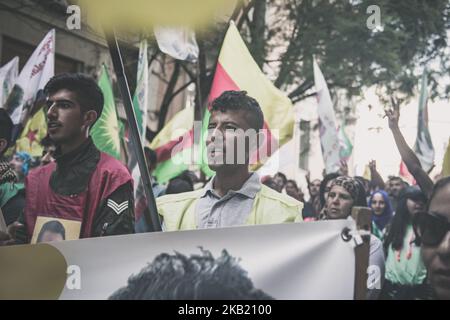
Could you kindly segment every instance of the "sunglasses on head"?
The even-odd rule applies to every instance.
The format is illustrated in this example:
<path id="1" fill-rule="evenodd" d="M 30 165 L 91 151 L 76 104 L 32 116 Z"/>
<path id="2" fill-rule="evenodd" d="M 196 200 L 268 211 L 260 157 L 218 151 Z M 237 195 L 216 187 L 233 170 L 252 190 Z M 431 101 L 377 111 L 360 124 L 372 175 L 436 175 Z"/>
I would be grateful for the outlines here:
<path id="1" fill-rule="evenodd" d="M 421 234 L 420 238 L 422 243 L 427 246 L 435 246 L 439 245 L 446 235 L 450 230 L 450 222 L 444 217 L 436 213 L 430 212 L 426 214 L 421 215 L 418 222 L 418 226 Z"/>

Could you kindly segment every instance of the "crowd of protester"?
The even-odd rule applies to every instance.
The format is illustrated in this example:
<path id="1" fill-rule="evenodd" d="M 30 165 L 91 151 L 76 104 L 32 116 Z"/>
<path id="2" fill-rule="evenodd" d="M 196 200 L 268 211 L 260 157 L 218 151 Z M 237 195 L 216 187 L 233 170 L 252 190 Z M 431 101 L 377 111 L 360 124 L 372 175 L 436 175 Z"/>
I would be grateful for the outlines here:
<path id="1" fill-rule="evenodd" d="M 416 181 L 417 185 L 410 185 L 399 176 L 391 176 L 384 182 L 377 170 L 375 161 L 370 163 L 371 180 L 358 176 L 350 177 L 346 163 L 342 162 L 340 172 L 326 173 L 319 179 L 312 179 L 306 174 L 307 190 L 301 190 L 296 181 L 279 172 L 273 176 L 260 177 L 256 172 L 250 171 L 248 161 L 243 164 L 226 164 L 210 161 L 209 166 L 216 174 L 210 180 L 192 171 L 186 171 L 162 185 L 153 175 L 157 161 L 156 151 L 144 148 L 153 190 L 164 231 L 246 225 L 343 219 L 350 219 L 353 207 L 369 207 L 372 212 L 372 230 L 369 263 L 379 267 L 383 275 L 376 287 L 368 291 L 368 299 L 450 299 L 450 177 L 433 182 L 422 168 L 417 158 L 406 143 L 398 127 L 399 109 L 395 107 L 386 113 L 390 128 L 403 160 Z M 117 160 L 99 151 L 92 141 L 89 131 L 102 112 L 103 96 L 94 80 L 81 74 L 64 74 L 53 77 L 45 88 L 49 134 L 41 143 L 44 149 L 43 156 L 36 159 L 23 152 L 6 155 L 11 146 L 13 125 L 7 113 L 0 108 L 0 206 L 8 229 L 0 232 L 1 245 L 30 243 L 35 233 L 36 222 L 40 217 L 75 220 L 80 223 L 80 238 L 146 232 L 144 216 L 148 206 L 139 181 L 133 181 L 127 168 Z M 242 91 L 226 91 L 212 103 L 207 144 L 216 156 L 215 136 L 226 131 L 224 145 L 235 138 L 233 128 L 261 130 L 263 126 L 264 118 L 258 102 Z M 257 146 L 249 146 L 248 154 Z"/>

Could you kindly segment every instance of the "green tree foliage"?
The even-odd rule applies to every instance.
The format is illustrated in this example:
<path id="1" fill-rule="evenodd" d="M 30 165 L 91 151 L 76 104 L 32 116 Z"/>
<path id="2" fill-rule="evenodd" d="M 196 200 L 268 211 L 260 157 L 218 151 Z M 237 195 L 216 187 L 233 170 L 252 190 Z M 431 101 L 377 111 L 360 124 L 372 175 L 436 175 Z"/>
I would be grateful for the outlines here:
<path id="1" fill-rule="evenodd" d="M 273 11 L 282 15 L 281 19 L 272 16 L 267 20 L 265 33 L 268 46 L 265 50 L 269 53 L 277 48 L 277 43 L 286 43 L 285 49 L 276 61 L 266 60 L 266 67 L 275 69 L 276 76 L 275 84 L 288 92 L 291 99 L 295 102 L 304 98 L 308 90 L 313 84 L 312 55 L 316 56 L 331 88 L 344 88 L 349 96 L 359 95 L 364 87 L 375 85 L 384 88 L 387 94 L 394 92 L 411 96 L 425 65 L 429 68 L 431 77 L 432 97 L 448 95 L 450 88 L 439 88 L 438 80 L 449 72 L 450 64 L 447 34 L 450 26 L 450 5 L 447 0 L 437 1 L 411 0 L 394 1 L 384 0 L 337 1 L 321 0 L 286 0 L 267 3 L 268 7 L 276 6 Z M 370 5 L 377 5 L 380 9 L 381 27 L 373 29 L 367 28 L 367 19 L 372 15 L 366 12 Z"/>
<path id="2" fill-rule="evenodd" d="M 418 81 L 426 65 L 429 72 L 430 97 L 450 97 L 450 88 L 448 78 L 450 67 L 450 49 L 448 45 L 448 37 L 450 30 L 450 2 L 446 0 L 396 0 L 252 0 L 239 2 L 231 18 L 235 21 L 255 60 L 276 86 L 285 91 L 294 103 L 314 95 L 313 56 L 317 59 L 332 92 L 344 91 L 349 98 L 359 96 L 368 87 L 377 86 L 382 99 L 388 102 L 391 95 L 400 100 L 410 98 L 417 90 Z M 196 118 L 201 119 L 201 108 L 205 107 L 213 77 L 215 65 L 228 24 L 225 19 L 211 26 L 208 30 L 197 31 L 197 39 L 200 49 L 200 56 L 197 64 L 180 61 L 175 62 L 177 73 L 186 72 L 189 76 L 188 84 L 196 84 Z M 169 85 L 170 92 L 166 92 L 160 110 L 160 122 L 164 122 L 168 105 L 175 95 L 182 91 Z M 366 25 L 372 14 L 366 10 L 372 5 L 379 6 L 381 26 L 371 29 Z"/>

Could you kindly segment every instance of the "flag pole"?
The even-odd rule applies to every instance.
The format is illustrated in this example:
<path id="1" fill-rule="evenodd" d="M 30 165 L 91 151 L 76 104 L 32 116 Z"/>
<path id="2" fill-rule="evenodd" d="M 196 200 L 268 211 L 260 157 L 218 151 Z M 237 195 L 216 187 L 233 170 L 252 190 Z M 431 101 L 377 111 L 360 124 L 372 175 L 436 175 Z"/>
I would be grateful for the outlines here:
<path id="1" fill-rule="evenodd" d="M 131 139 L 136 156 L 143 183 L 144 192 L 146 197 L 149 210 L 144 210 L 144 217 L 151 232 L 158 231 L 162 231 L 161 224 L 157 210 L 156 201 L 151 186 L 151 182 L 146 160 L 144 155 L 142 143 L 139 134 L 136 118 L 133 107 L 132 100 L 127 80 L 125 73 L 121 53 L 114 30 L 110 33 L 106 33 L 106 38 L 118 84 L 123 101 L 128 123 L 130 129 Z"/>

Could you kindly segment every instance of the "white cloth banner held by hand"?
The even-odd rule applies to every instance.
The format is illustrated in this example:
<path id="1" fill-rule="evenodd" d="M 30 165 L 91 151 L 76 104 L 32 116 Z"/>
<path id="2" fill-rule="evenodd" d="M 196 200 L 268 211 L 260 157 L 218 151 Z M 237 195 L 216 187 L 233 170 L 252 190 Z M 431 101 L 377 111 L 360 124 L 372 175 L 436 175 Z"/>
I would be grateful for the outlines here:
<path id="1" fill-rule="evenodd" d="M 320 137 L 322 152 L 327 174 L 338 171 L 340 167 L 340 145 L 333 106 L 330 94 L 323 75 L 317 63 L 314 58 L 313 66 L 314 64 L 314 78 L 316 90 L 316 96 L 318 104 L 318 110 L 320 129 Z"/>

